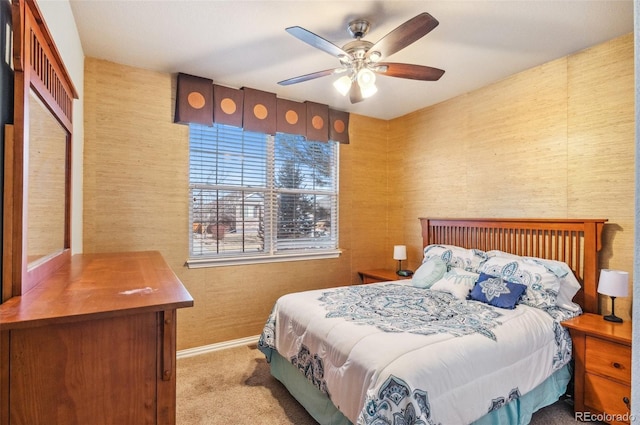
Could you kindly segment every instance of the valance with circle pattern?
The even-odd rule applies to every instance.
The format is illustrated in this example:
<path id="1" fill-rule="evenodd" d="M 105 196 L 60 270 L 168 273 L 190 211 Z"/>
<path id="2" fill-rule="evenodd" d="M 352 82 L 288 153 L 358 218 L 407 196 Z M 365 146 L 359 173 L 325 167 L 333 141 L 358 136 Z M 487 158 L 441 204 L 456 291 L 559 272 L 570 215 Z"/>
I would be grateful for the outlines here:
<path id="1" fill-rule="evenodd" d="M 277 98 L 276 94 L 246 87 L 238 89 L 217 85 L 210 79 L 179 73 L 177 79 L 176 104 L 174 122 L 183 124 L 196 123 L 210 126 L 217 123 L 241 127 L 249 131 L 271 134 L 278 132 L 305 136 L 309 140 L 322 142 L 333 141 L 349 144 L 348 130 L 349 120 L 349 113 L 332 109 L 325 105 L 309 101 L 301 102 Z"/>

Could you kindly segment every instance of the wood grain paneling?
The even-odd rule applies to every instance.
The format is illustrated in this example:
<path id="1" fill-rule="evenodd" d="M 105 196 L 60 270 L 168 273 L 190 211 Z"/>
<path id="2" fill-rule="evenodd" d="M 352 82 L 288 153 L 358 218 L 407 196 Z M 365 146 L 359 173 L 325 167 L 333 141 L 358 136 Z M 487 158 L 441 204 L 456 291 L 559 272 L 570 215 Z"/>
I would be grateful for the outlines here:
<path id="1" fill-rule="evenodd" d="M 21 418 L 37 418 L 37 423 L 66 423 L 70 424 L 95 423 L 96 418 L 109 418 L 115 423 L 156 424 L 156 363 L 143 361 L 156 358 L 156 323 L 154 315 L 141 314 L 132 318 L 122 317 L 13 331 L 11 335 L 12 354 L 11 359 L 11 411 L 12 423 L 22 423 Z M 117 341 L 118 350 L 105 351 L 102 341 Z M 128 391 L 120 390 L 124 384 Z M 54 357 L 49 353 L 58 353 Z"/>

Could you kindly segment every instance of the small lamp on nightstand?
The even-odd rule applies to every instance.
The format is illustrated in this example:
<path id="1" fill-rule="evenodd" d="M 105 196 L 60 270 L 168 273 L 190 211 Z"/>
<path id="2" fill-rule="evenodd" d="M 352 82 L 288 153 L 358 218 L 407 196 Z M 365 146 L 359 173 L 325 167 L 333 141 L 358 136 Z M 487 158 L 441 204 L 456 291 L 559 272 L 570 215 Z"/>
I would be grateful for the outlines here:
<path id="1" fill-rule="evenodd" d="M 628 273 L 624 271 L 613 270 L 609 269 L 602 269 L 601 272 L 597 292 L 604 295 L 609 295 L 612 301 L 611 314 L 604 317 L 604 320 L 620 323 L 624 321 L 615 315 L 615 297 L 624 297 L 628 296 Z"/>
<path id="2" fill-rule="evenodd" d="M 402 245 L 394 245 L 394 253 L 393 258 L 398 261 L 398 268 L 396 274 L 400 276 L 410 276 L 414 273 L 410 270 L 403 270 L 401 264 L 402 260 L 407 260 L 406 246 Z"/>

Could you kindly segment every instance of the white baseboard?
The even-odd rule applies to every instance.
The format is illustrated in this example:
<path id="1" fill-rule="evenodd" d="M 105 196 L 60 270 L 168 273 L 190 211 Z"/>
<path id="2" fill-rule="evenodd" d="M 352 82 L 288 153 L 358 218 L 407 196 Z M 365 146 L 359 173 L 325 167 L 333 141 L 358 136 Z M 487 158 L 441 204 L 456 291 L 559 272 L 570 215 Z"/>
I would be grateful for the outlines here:
<path id="1" fill-rule="evenodd" d="M 212 352 L 224 349 L 242 346 L 245 346 L 257 343 L 259 339 L 259 335 L 254 336 L 212 344 L 188 349 L 181 350 L 177 351 L 176 356 L 177 359 L 189 357 L 193 356 Z"/>

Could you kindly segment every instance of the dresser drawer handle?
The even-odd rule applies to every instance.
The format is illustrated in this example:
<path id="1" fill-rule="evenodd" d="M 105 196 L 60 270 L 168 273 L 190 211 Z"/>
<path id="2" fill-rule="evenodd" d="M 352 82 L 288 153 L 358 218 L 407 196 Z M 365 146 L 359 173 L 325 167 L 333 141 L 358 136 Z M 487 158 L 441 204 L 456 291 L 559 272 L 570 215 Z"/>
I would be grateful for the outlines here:
<path id="1" fill-rule="evenodd" d="M 614 362 L 613 365 L 614 368 L 618 369 L 622 368 L 622 365 L 620 363 Z"/>
<path id="2" fill-rule="evenodd" d="M 628 397 L 623 397 L 622 400 L 625 404 L 628 410 L 629 409 L 630 411 L 630 401 Z"/>

